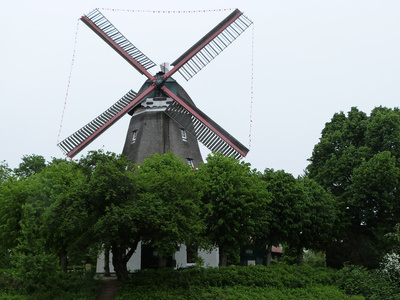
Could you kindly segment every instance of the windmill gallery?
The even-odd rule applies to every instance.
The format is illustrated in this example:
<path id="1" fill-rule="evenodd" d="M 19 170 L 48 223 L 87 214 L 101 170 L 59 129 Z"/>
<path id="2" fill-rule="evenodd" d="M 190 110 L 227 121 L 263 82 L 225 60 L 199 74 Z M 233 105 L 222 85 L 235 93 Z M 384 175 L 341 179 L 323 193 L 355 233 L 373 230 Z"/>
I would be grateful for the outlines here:
<path id="1" fill-rule="evenodd" d="M 81 17 L 82 21 L 141 74 L 148 78 L 136 94 L 132 89 L 102 114 L 62 141 L 58 145 L 67 156 L 72 158 L 86 147 L 123 116 L 127 114 L 132 115 L 122 153 L 133 163 L 140 163 L 151 154 L 157 153 L 162 154 L 171 151 L 194 167 L 202 161 L 198 140 L 210 150 L 239 159 L 247 155 L 249 150 L 197 107 L 188 94 L 172 76 L 177 71 L 188 81 L 210 62 L 248 28 L 252 23 L 243 13 L 236 9 L 196 43 L 171 64 L 174 68 L 170 69 L 168 63 L 161 64 L 161 71 L 153 75 L 148 70 L 157 65 L 132 44 L 99 10 L 95 10 Z M 139 245 L 127 266 L 131 271 L 142 268 L 151 266 L 157 257 L 156 249 L 145 249 L 144 245 Z M 173 264 L 183 267 L 190 265 L 190 254 L 183 245 L 174 257 Z M 204 258 L 206 265 L 214 266 L 218 265 L 218 249 L 209 253 L 200 251 L 199 255 Z M 97 271 L 102 272 L 104 265 L 104 257 L 100 257 L 97 264 Z"/>

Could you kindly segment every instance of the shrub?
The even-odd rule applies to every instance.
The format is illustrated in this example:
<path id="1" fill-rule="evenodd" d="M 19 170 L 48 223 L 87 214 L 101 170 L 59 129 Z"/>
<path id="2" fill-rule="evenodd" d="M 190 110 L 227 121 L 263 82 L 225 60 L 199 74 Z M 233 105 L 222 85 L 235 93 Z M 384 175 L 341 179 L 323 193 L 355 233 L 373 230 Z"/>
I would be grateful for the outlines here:
<path id="1" fill-rule="evenodd" d="M 15 279 L 13 275 L 13 271 L 10 269 L 0 269 L 0 291 L 11 294 L 16 293 L 21 287 L 23 285 L 21 281 Z"/>
<path id="2" fill-rule="evenodd" d="M 380 299 L 395 300 L 400 299 L 400 288 L 391 282 L 387 276 L 382 276 L 382 273 L 377 270 L 368 270 L 362 266 L 346 265 L 337 273 L 337 283 L 338 287 L 344 290 L 348 295 L 361 295 L 368 299 Z"/>
<path id="3" fill-rule="evenodd" d="M 184 269 L 178 271 L 170 270 L 144 270 L 134 273 L 129 281 L 123 284 L 118 293 L 118 299 L 133 299 L 137 297 L 143 299 L 264 299 L 268 298 L 277 299 L 296 299 L 300 298 L 307 299 L 344 299 L 348 297 L 335 286 L 332 286 L 335 279 L 335 271 L 327 268 L 314 268 L 307 266 L 276 265 L 267 267 L 260 265 L 247 267 L 239 266 L 234 266 L 219 268 L 212 268 L 204 269 L 200 268 Z"/>
<path id="4" fill-rule="evenodd" d="M 94 279 L 94 272 L 70 272 L 66 273 L 58 271 L 51 278 L 37 296 L 40 300 L 53 300 L 60 299 L 64 300 L 91 299 L 95 299 L 95 298 L 100 286 L 100 282 Z M 0 300 L 6 299 L 21 300 L 28 300 L 35 299 L 33 292 L 24 282 L 19 280 L 14 276 L 15 270 L 0 270 Z"/>
<path id="5" fill-rule="evenodd" d="M 304 265 L 308 265 L 312 267 L 325 267 L 326 265 L 326 260 L 325 253 L 316 251 L 309 250 L 305 252 L 303 256 L 303 263 Z"/>
<path id="6" fill-rule="evenodd" d="M 37 254 L 28 254 L 16 252 L 14 255 L 12 262 L 14 266 L 13 273 L 13 278 L 22 282 L 26 292 L 30 293 L 34 293 L 37 299 L 39 294 L 48 289 L 53 281 L 54 275 L 56 274 L 57 266 L 56 260 L 54 256 L 43 253 Z"/>
<path id="7" fill-rule="evenodd" d="M 395 253 L 387 253 L 383 258 L 381 263 L 380 264 L 380 269 L 382 273 L 389 277 L 391 281 L 396 282 L 398 283 L 396 284 L 400 284 L 400 255 L 399 255 Z"/>

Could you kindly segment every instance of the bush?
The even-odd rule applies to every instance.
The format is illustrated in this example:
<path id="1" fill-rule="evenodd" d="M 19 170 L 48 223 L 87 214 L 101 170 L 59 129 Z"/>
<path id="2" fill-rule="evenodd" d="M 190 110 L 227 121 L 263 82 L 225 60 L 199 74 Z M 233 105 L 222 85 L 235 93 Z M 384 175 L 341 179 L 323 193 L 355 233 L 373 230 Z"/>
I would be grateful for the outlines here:
<path id="1" fill-rule="evenodd" d="M 400 255 L 399 255 L 395 253 L 387 253 L 383 258 L 381 263 L 380 264 L 380 269 L 383 274 L 389 277 L 391 281 L 395 282 L 400 285 Z"/>
<path id="2" fill-rule="evenodd" d="M 57 270 L 57 261 L 54 255 L 49 255 L 44 253 L 34 254 L 27 254 L 20 252 L 15 252 L 13 258 L 12 263 L 14 267 L 12 270 L 12 275 L 14 279 L 23 283 L 24 290 L 29 294 L 33 293 L 37 296 L 50 288 Z"/>
<path id="3" fill-rule="evenodd" d="M 388 277 L 383 275 L 377 270 L 368 270 L 362 266 L 346 265 L 337 273 L 337 286 L 345 291 L 348 295 L 361 295 L 368 299 L 376 299 L 395 300 L 400 299 L 400 288 L 390 281 Z"/>
<path id="4" fill-rule="evenodd" d="M 273 299 L 290 299 L 294 300 L 301 299 L 312 299 L 346 300 L 350 299 L 355 300 L 364 298 L 354 297 L 350 298 L 336 287 L 332 286 L 320 286 L 316 287 L 292 289 L 286 288 L 272 288 L 250 287 L 240 285 L 236 286 L 217 287 L 180 289 L 156 288 L 148 288 L 144 290 L 136 290 L 132 289 L 129 293 L 119 291 L 116 299 L 121 300 L 141 299 L 142 300 L 148 299 L 177 300 L 184 300 L 189 299 L 194 300 L 213 299 L 239 299 L 244 300 Z"/>
<path id="5" fill-rule="evenodd" d="M 44 289 L 38 294 L 38 299 L 45 300 L 53 300 L 60 299 L 64 300 L 91 299 L 95 299 L 100 286 L 100 282 L 94 279 L 94 272 L 70 272 L 66 273 L 58 271 L 51 278 Z M 23 281 L 19 281 L 13 274 L 16 270 L 0 270 L 0 300 L 6 299 L 21 300 L 26 300 L 35 299 L 35 296 L 32 296 L 32 291 L 27 287 Z"/>
<path id="6" fill-rule="evenodd" d="M 23 284 L 21 281 L 15 279 L 13 275 L 13 271 L 10 269 L 0 269 L 0 291 L 5 292 L 3 293 L 15 294 L 20 289 Z"/>
<path id="7" fill-rule="evenodd" d="M 314 268 L 307 266 L 276 265 L 267 267 L 260 265 L 255 266 L 235 266 L 205 269 L 201 268 L 184 269 L 177 271 L 171 269 L 163 270 L 142 270 L 135 273 L 129 283 L 136 286 L 141 286 L 148 285 L 180 287 L 201 286 L 223 287 L 240 285 L 266 287 L 266 286 L 295 288 L 300 287 L 307 287 L 308 285 L 323 284 L 331 285 L 334 281 L 335 271 L 327 268 Z"/>
<path id="8" fill-rule="evenodd" d="M 325 267 L 326 265 L 326 260 L 325 253 L 321 252 L 308 250 L 308 251 L 305 252 L 303 256 L 303 263 L 304 265 L 308 265 L 312 267 Z"/>
<path id="9" fill-rule="evenodd" d="M 163 270 L 144 270 L 134 273 L 131 279 L 123 284 L 119 290 L 117 299 L 123 300 L 128 299 L 222 299 L 264 299 L 268 298 L 277 299 L 296 299 L 300 298 L 307 299 L 347 299 L 346 295 L 333 285 L 335 278 L 336 271 L 326 268 L 314 268 L 307 266 L 299 266 L 279 265 L 267 267 L 261 265 L 244 267 L 240 266 L 233 266 L 221 268 L 212 268 L 204 269 L 200 268 L 184 269 L 177 271 L 171 269 Z"/>
<path id="10" fill-rule="evenodd" d="M 100 287 L 100 281 L 95 279 L 94 280 L 95 272 L 93 271 L 89 272 L 70 272 L 66 273 L 62 272 L 58 272 L 51 289 L 46 294 L 41 297 L 41 299 L 47 299 L 52 300 L 61 299 L 65 300 L 72 299 L 70 300 L 81 299 L 94 299 Z"/>

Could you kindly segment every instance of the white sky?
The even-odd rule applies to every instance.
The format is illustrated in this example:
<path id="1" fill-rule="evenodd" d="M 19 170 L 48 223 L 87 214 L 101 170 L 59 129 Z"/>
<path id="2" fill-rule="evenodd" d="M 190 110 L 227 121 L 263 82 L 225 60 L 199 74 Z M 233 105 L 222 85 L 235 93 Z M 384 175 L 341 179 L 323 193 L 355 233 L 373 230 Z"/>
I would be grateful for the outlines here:
<path id="1" fill-rule="evenodd" d="M 24 154 L 39 154 L 49 160 L 53 157 L 62 157 L 62 153 L 56 146 L 70 70 L 78 18 L 97 7 L 136 10 L 168 10 L 175 11 L 238 8 L 255 23 L 253 123 L 251 149 L 246 159 L 255 168 L 262 171 L 266 168 L 282 169 L 296 176 L 302 173 L 324 126 L 336 111 L 349 111 L 353 105 L 368 113 L 376 106 L 399 107 L 400 93 L 400 0 L 321 0 L 197 1 L 169 0 L 139 1 L 85 1 L 79 0 L 59 1 L 41 0 L 33 1 L 1 1 L 0 88 L 1 113 L 0 122 L 0 161 L 4 160 L 13 168 L 18 166 Z M 131 89 L 137 91 L 146 78 L 141 75 L 81 22 L 78 27 L 75 58 L 60 140 L 71 134 L 101 113 Z M 244 144 L 249 146 L 251 57 L 252 51 L 252 29 L 250 28 L 188 83 L 178 73 L 173 77 L 183 85 L 198 107 Z M 229 12 L 178 14 L 161 14 L 103 11 L 104 15 L 137 47 L 158 64 L 165 61 L 172 62 L 226 16 Z M 125 116 L 82 152 L 102 148 L 119 154 L 122 150 L 130 117 Z M 154 74 L 159 68 L 149 70 Z"/>

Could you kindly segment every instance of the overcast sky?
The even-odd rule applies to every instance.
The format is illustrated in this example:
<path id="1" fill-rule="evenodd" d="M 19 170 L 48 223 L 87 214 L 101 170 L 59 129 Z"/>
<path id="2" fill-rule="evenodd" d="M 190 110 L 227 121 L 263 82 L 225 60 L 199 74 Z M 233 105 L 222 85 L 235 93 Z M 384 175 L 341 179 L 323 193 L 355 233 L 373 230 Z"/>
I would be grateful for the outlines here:
<path id="1" fill-rule="evenodd" d="M 0 97 L 1 101 L 0 134 L 0 161 L 4 160 L 13 168 L 18 166 L 23 155 L 38 154 L 49 160 L 53 157 L 63 157 L 62 152 L 56 147 L 61 120 L 64 112 L 60 141 L 93 119 L 131 89 L 138 91 L 146 78 L 142 76 L 78 19 L 95 8 L 124 9 L 128 11 L 102 10 L 103 14 L 137 47 L 156 63 L 172 62 L 219 22 L 229 14 L 228 8 L 238 8 L 254 22 L 254 64 L 252 69 L 252 27 L 243 33 L 237 40 L 187 83 L 178 73 L 173 77 L 183 85 L 198 107 L 244 144 L 249 147 L 249 126 L 252 119 L 251 149 L 245 160 L 262 172 L 266 168 L 282 169 L 296 176 L 301 175 L 324 126 L 337 111 L 348 112 L 353 105 L 368 114 L 376 106 L 398 107 L 400 98 L 400 0 L 329 0 L 197 1 L 125 1 L 121 0 L 107 1 L 46 1 L 8 1 L 2 0 L 0 15 L 2 41 L 0 45 Z M 125 116 L 81 153 L 101 148 L 118 153 L 122 151 L 130 116 Z M 223 11 L 195 13 L 182 13 L 186 11 L 215 9 Z M 251 112 L 251 72 L 254 71 L 253 102 Z M 172 11 L 168 13 L 134 12 L 131 10 Z M 75 57 L 71 74 L 72 56 L 75 48 Z M 159 71 L 157 66 L 150 70 L 154 74 Z M 71 80 L 66 98 L 69 77 Z M 203 149 L 204 157 L 209 152 Z"/>

